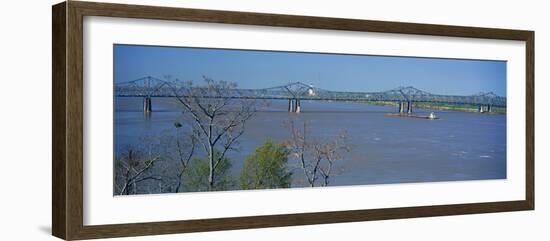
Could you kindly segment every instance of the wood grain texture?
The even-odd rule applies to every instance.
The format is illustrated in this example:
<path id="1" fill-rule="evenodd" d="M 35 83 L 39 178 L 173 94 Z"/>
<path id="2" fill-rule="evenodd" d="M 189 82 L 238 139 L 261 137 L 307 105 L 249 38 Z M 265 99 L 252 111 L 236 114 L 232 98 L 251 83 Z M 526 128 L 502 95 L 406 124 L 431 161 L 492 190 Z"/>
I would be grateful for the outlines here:
<path id="1" fill-rule="evenodd" d="M 79 237 L 83 239 L 151 235 L 181 233 L 239 229 L 259 228 L 319 224 L 395 219 L 441 216 L 470 214 L 528 210 L 529 207 L 525 201 L 511 201 L 509 202 L 479 203 L 473 204 L 446 205 L 434 206 L 379 209 L 365 210 L 356 210 L 332 212 L 305 213 L 301 214 L 275 215 L 229 218 L 210 219 L 186 221 L 157 222 L 149 223 L 125 224 L 90 226 L 85 226 Z"/>
<path id="2" fill-rule="evenodd" d="M 77 239 L 83 227 L 83 23 L 83 16 L 77 4 L 69 1 L 67 8 L 67 91 L 67 110 L 66 133 L 67 147 L 66 154 L 67 160 L 66 165 L 67 171 L 67 210 L 68 214 L 67 219 L 68 226 L 67 235 L 67 239 Z"/>
<path id="3" fill-rule="evenodd" d="M 289 27 L 308 28 L 334 30 L 360 31 L 390 33 L 442 36 L 481 38 L 516 40 L 525 40 L 529 35 L 531 31 L 488 28 L 426 24 L 350 19 L 308 16 L 304 16 L 258 13 L 178 8 L 151 6 L 117 4 L 86 2 L 72 2 L 74 6 L 77 5 L 81 8 L 84 15 L 91 16 L 99 16 L 169 20 L 221 23 L 266 26 Z"/>
<path id="4" fill-rule="evenodd" d="M 60 3 L 52 7 L 52 106 L 52 187 L 52 234 L 61 238 L 66 238 L 66 182 L 66 160 L 65 156 L 66 150 L 65 140 L 66 128 L 66 100 L 65 96 L 66 90 L 66 73 L 65 69 L 66 63 L 66 23 L 65 19 L 66 3 Z"/>
<path id="5" fill-rule="evenodd" d="M 149 235 L 236 229 L 347 222 L 482 213 L 528 210 L 534 209 L 534 31 L 485 28 L 361 20 L 317 17 L 190 9 L 70 1 L 53 6 L 52 77 L 53 91 L 52 176 L 52 230 L 54 235 L 67 240 Z M 83 51 L 83 16 L 99 16 L 218 23 L 339 30 L 460 37 L 473 38 L 517 40 L 526 42 L 526 88 L 527 99 L 526 124 L 526 195 L 524 200 L 514 200 L 499 202 L 361 210 L 293 214 L 162 222 L 89 226 L 83 226 Z"/>
<path id="6" fill-rule="evenodd" d="M 526 190 L 526 202 L 528 202 L 530 209 L 534 209 L 535 205 L 535 163 L 534 159 L 535 151 L 535 82 L 534 78 L 535 68 L 535 32 L 530 32 L 525 40 L 526 42 L 526 118 Z"/>

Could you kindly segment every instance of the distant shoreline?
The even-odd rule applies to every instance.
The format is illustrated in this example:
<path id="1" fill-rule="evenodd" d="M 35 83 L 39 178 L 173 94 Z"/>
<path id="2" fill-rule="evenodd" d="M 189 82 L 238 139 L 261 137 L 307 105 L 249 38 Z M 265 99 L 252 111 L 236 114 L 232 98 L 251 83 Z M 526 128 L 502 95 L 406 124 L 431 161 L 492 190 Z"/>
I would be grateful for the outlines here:
<path id="1" fill-rule="evenodd" d="M 438 110 L 452 111 L 469 112 L 478 112 L 478 106 L 470 105 L 457 105 L 438 103 L 427 103 L 421 102 L 423 103 L 414 103 L 413 108 L 427 109 Z M 391 106 L 397 108 L 399 107 L 395 102 L 375 101 L 368 101 L 366 102 L 359 102 L 361 103 L 365 103 L 369 105 L 382 106 Z M 506 108 L 496 107 L 492 107 L 490 112 L 483 112 L 486 114 L 506 114 Z"/>

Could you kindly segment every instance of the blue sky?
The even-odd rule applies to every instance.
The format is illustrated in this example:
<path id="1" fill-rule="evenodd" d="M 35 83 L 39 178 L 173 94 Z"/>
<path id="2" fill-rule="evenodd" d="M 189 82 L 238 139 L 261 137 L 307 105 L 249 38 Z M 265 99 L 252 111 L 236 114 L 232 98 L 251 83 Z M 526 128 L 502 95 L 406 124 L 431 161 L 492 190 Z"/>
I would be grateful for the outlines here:
<path id="1" fill-rule="evenodd" d="M 392 89 L 401 86 L 411 86 L 436 94 L 466 95 L 491 91 L 502 96 L 506 96 L 506 62 L 502 61 L 423 58 L 309 53 L 192 48 L 122 45 L 114 45 L 115 82 L 124 82 L 147 76 L 161 77 L 170 75 L 181 80 L 192 80 L 199 84 L 203 75 L 218 80 L 234 81 L 238 83 L 239 88 L 264 88 L 282 85 L 290 82 L 299 81 L 324 89 L 346 91 L 380 91 Z"/>

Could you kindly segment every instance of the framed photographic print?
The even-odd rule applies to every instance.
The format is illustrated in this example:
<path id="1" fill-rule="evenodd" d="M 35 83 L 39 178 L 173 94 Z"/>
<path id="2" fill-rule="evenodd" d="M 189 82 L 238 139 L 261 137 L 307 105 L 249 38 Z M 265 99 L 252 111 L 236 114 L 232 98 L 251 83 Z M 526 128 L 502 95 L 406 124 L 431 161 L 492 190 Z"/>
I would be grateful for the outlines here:
<path id="1" fill-rule="evenodd" d="M 530 31 L 238 12 L 68 1 L 53 6 L 53 196 L 53 235 L 69 240 L 345 222 L 527 210 L 534 210 L 534 32 Z"/>

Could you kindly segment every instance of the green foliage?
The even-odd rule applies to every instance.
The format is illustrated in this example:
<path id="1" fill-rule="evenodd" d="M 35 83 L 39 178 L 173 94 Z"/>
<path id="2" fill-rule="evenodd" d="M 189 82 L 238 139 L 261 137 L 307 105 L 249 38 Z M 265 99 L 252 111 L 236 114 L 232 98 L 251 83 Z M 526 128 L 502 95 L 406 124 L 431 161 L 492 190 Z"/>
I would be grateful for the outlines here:
<path id="1" fill-rule="evenodd" d="M 230 170 L 232 166 L 231 162 L 229 158 L 225 157 L 220 162 L 214 173 L 214 185 L 213 189 L 209 190 L 209 176 L 210 168 L 208 159 L 194 158 L 191 161 L 183 176 L 184 186 L 186 191 L 216 191 L 229 190 L 233 189 L 235 185 L 235 181 L 231 175 Z M 214 151 L 215 159 L 220 154 L 219 151 Z"/>
<path id="2" fill-rule="evenodd" d="M 282 144 L 276 144 L 269 140 L 256 149 L 245 161 L 240 174 L 240 185 L 242 189 L 260 189 L 283 188 L 288 188 L 291 184 L 292 172 L 286 171 L 286 166 L 288 159 L 289 152 Z"/>

